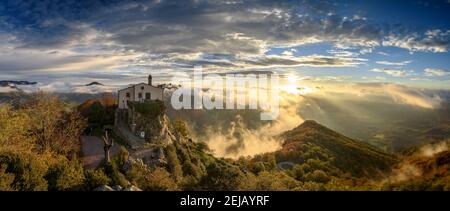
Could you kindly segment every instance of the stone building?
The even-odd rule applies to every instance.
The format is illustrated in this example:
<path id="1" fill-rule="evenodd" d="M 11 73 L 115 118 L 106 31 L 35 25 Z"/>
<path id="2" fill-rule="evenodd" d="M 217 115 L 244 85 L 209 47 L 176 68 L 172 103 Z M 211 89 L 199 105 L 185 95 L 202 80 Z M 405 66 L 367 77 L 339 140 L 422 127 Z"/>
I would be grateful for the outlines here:
<path id="1" fill-rule="evenodd" d="M 124 89 L 118 91 L 118 108 L 121 109 L 128 109 L 128 102 L 143 102 L 153 100 L 163 100 L 164 89 L 162 85 L 160 85 L 156 86 L 152 85 L 152 77 L 150 74 L 148 77 L 148 83 L 142 83 L 136 84 Z"/>

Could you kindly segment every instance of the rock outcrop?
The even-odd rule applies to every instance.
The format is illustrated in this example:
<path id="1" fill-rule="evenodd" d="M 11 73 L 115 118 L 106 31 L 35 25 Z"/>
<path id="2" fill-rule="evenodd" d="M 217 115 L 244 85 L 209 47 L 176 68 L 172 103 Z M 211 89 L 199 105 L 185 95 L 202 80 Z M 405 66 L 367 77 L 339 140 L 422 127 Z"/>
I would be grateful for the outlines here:
<path id="1" fill-rule="evenodd" d="M 141 189 L 133 185 L 129 187 L 125 188 L 122 187 L 118 185 L 116 185 L 113 187 L 111 187 L 107 185 L 103 185 L 103 186 L 98 187 L 93 190 L 96 191 L 142 191 Z"/>
<path id="2" fill-rule="evenodd" d="M 116 127 L 125 139 L 129 142 L 133 149 L 143 148 L 145 144 L 162 144 L 166 145 L 174 142 L 176 138 L 171 132 L 170 127 L 169 119 L 165 113 L 165 109 L 164 104 L 160 101 L 150 101 L 146 102 L 129 102 L 129 109 L 118 109 L 116 116 Z"/>

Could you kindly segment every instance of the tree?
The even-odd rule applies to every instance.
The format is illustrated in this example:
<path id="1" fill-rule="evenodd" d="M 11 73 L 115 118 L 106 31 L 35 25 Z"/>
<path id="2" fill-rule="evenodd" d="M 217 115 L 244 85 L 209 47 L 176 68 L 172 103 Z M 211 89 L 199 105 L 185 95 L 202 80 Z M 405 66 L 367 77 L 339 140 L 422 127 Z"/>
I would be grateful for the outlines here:
<path id="1" fill-rule="evenodd" d="M 107 163 L 109 163 L 111 162 L 110 155 L 110 149 L 113 147 L 114 143 L 113 139 L 109 137 L 108 132 L 108 130 L 105 130 L 104 135 L 102 138 L 104 145 L 104 158 Z"/>
<path id="2" fill-rule="evenodd" d="M 21 151 L 31 151 L 35 147 L 34 142 L 35 139 L 29 135 L 28 131 L 30 131 L 32 127 L 29 123 L 29 118 L 27 114 L 18 111 L 13 109 L 10 105 L 6 104 L 0 104 L 0 149 L 8 151 L 8 150 Z"/>
<path id="3" fill-rule="evenodd" d="M 245 178 L 244 173 L 236 166 L 230 164 L 223 161 L 218 161 L 220 162 L 215 162 L 211 164 L 207 167 L 207 173 L 202 179 L 201 184 L 205 190 L 220 191 L 229 191 L 238 189 L 242 183 Z"/>
<path id="4" fill-rule="evenodd" d="M 187 125 L 186 122 L 181 119 L 176 119 L 172 124 L 173 129 L 175 132 L 175 133 L 184 138 L 187 138 L 189 135 L 189 130 Z"/>
<path id="5" fill-rule="evenodd" d="M 311 181 L 319 183 L 326 183 L 331 180 L 330 179 L 328 175 L 324 172 L 321 170 L 316 170 L 306 175 L 306 179 L 309 181 Z"/>
<path id="6" fill-rule="evenodd" d="M 39 151 L 44 151 L 49 150 L 58 154 L 69 156 L 79 152 L 79 137 L 86 127 L 86 120 L 76 111 L 71 111 L 67 104 L 55 96 L 46 94 L 40 92 L 32 95 L 28 99 L 21 103 L 19 112 L 23 112 L 27 117 L 27 123 L 30 127 L 28 133 L 34 140 Z"/>

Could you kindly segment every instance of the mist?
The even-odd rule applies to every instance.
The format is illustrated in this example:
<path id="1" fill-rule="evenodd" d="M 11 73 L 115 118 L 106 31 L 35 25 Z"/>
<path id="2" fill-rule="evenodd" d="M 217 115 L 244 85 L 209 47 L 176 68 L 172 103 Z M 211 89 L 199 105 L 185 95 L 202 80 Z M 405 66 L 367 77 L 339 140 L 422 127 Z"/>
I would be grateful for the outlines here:
<path id="1" fill-rule="evenodd" d="M 387 152 L 397 152 L 421 144 L 434 141 L 423 136 L 426 131 L 450 119 L 446 113 L 446 103 L 449 97 L 448 93 L 441 90 L 430 90 L 414 88 L 399 85 L 373 84 L 329 85 L 303 84 L 311 90 L 307 93 L 281 91 L 280 96 L 280 110 L 278 118 L 272 121 L 260 121 L 260 110 L 191 110 L 169 111 L 170 118 L 182 118 L 188 121 L 190 127 L 195 140 L 202 141 L 208 144 L 215 156 L 235 159 L 244 156 L 248 156 L 275 151 L 281 148 L 282 140 L 276 139 L 277 135 L 294 128 L 299 125 L 305 120 L 312 119 L 344 135 L 370 144 Z"/>
<path id="2" fill-rule="evenodd" d="M 244 157 L 276 151 L 281 148 L 282 140 L 276 138 L 276 136 L 285 131 L 292 129 L 300 124 L 304 121 L 298 114 L 297 108 L 303 99 L 302 97 L 291 95 L 292 94 L 282 93 L 280 100 L 279 118 L 256 129 L 249 129 L 240 115 L 235 115 L 235 120 L 229 123 L 230 127 L 224 132 L 219 128 L 209 127 L 206 133 L 198 138 L 208 144 L 214 155 L 219 157 L 234 158 Z"/>

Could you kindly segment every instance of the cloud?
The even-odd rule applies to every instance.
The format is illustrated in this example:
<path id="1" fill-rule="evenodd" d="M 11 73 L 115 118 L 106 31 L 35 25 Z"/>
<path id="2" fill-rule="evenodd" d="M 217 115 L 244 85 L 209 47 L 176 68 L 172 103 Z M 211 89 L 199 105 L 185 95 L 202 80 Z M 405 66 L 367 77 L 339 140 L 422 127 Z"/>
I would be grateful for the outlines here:
<path id="1" fill-rule="evenodd" d="M 288 49 L 290 50 L 286 50 L 281 53 L 281 55 L 288 56 L 293 56 L 296 51 L 297 53 L 297 50 L 293 49 Z"/>
<path id="2" fill-rule="evenodd" d="M 356 66 L 360 64 L 363 64 L 368 60 L 360 58 L 351 58 L 332 56 L 328 56 L 313 54 L 314 55 L 302 56 L 298 57 L 288 56 L 267 56 L 258 58 L 255 60 L 251 60 L 249 59 L 245 60 L 237 61 L 237 63 L 242 62 L 248 65 L 261 66 L 259 67 L 270 66 L 295 66 L 318 67 L 352 67 Z"/>
<path id="3" fill-rule="evenodd" d="M 327 52 L 335 56 L 340 57 L 358 57 L 359 55 L 359 53 L 351 52 L 352 51 L 340 50 L 328 50 Z"/>
<path id="4" fill-rule="evenodd" d="M 383 69 L 377 68 L 375 68 L 368 71 L 374 72 L 383 73 L 396 77 L 405 77 L 410 76 L 414 73 L 411 71 L 403 70 L 391 69 L 387 68 Z"/>
<path id="5" fill-rule="evenodd" d="M 241 116 L 237 115 L 234 122 L 232 120 L 230 129 L 223 133 L 221 128 L 208 128 L 206 134 L 198 139 L 205 141 L 213 151 L 214 155 L 220 157 L 235 158 L 250 156 L 275 151 L 281 148 L 282 140 L 277 139 L 276 136 L 283 132 L 296 127 L 304 121 L 299 115 L 297 111 L 299 105 L 303 100 L 302 96 L 290 94 L 283 92 L 280 99 L 279 117 L 273 121 L 256 129 L 249 129 L 243 122 Z"/>
<path id="6" fill-rule="evenodd" d="M 380 76 L 372 77 L 364 76 L 360 78 L 366 81 L 373 81 L 375 82 L 384 81 L 387 79 L 384 77 Z"/>
<path id="7" fill-rule="evenodd" d="M 450 30 L 444 31 L 438 29 L 436 30 L 431 30 L 427 31 L 422 35 L 415 33 L 403 35 L 393 34 L 389 35 L 383 42 L 383 46 L 393 46 L 403 48 L 413 52 L 421 51 L 426 52 L 430 52 L 439 53 L 448 52 L 450 45 Z"/>
<path id="8" fill-rule="evenodd" d="M 91 94 L 108 92 L 112 92 L 121 88 L 121 86 L 107 85 L 100 86 L 100 85 L 87 86 L 84 84 L 73 82 L 69 82 L 57 81 L 46 84 L 39 83 L 35 85 L 18 85 L 17 88 L 19 89 L 15 89 L 8 87 L 0 87 L 0 93 L 6 93 L 15 92 L 19 90 L 26 92 L 24 93 L 29 93 L 39 91 L 54 93 L 84 93 Z"/>
<path id="9" fill-rule="evenodd" d="M 388 180 L 391 180 L 397 182 L 408 180 L 422 176 L 424 170 L 416 163 L 411 161 L 420 160 L 417 158 L 426 157 L 432 157 L 437 154 L 444 151 L 449 150 L 448 139 L 447 142 L 443 142 L 425 145 L 418 149 L 418 152 L 412 155 L 414 159 L 406 159 L 400 163 L 394 170 L 393 168 L 393 173 Z"/>
<path id="10" fill-rule="evenodd" d="M 413 78 L 409 78 L 409 80 L 414 81 L 428 81 L 431 79 L 419 77 L 411 77 Z"/>
<path id="11" fill-rule="evenodd" d="M 87 93 L 92 94 L 96 93 L 111 92 L 117 89 L 118 89 L 118 87 L 112 86 L 96 86 L 98 85 L 90 86 L 86 86 L 82 84 L 71 83 L 65 82 L 54 82 L 37 88 L 39 89 L 39 90 L 47 92 L 60 93 Z"/>
<path id="12" fill-rule="evenodd" d="M 382 51 L 378 52 L 377 53 L 377 54 L 385 56 L 389 56 L 389 54 L 385 52 L 380 52 Z"/>
<path id="13" fill-rule="evenodd" d="M 424 71 L 426 76 L 430 77 L 439 76 L 443 76 L 450 75 L 450 72 L 446 70 L 442 69 L 426 68 Z"/>
<path id="14" fill-rule="evenodd" d="M 416 88 L 397 84 L 377 82 L 367 83 L 351 83 L 346 82 L 342 83 L 336 83 L 334 84 L 320 83 L 316 85 L 320 87 L 320 92 L 315 92 L 311 95 L 318 95 L 324 97 L 332 98 L 346 96 L 350 96 L 350 98 L 360 97 L 364 97 L 367 99 L 376 100 L 381 98 L 379 97 L 388 97 L 396 103 L 409 105 L 429 109 L 440 108 L 442 102 L 448 100 L 448 93 L 444 94 L 437 90 Z"/>
<path id="15" fill-rule="evenodd" d="M 0 86 L 0 93 L 7 93 L 14 92 L 18 91 L 18 90 L 12 87 L 8 86 Z"/>
<path id="16" fill-rule="evenodd" d="M 310 77 L 303 79 L 306 81 L 323 82 L 341 82 L 352 78 L 352 76 L 324 76 L 320 77 Z"/>
<path id="17" fill-rule="evenodd" d="M 412 62 L 413 61 L 406 61 L 396 62 L 382 61 L 378 61 L 375 63 L 379 64 L 393 66 L 403 66 L 408 64 Z"/>

